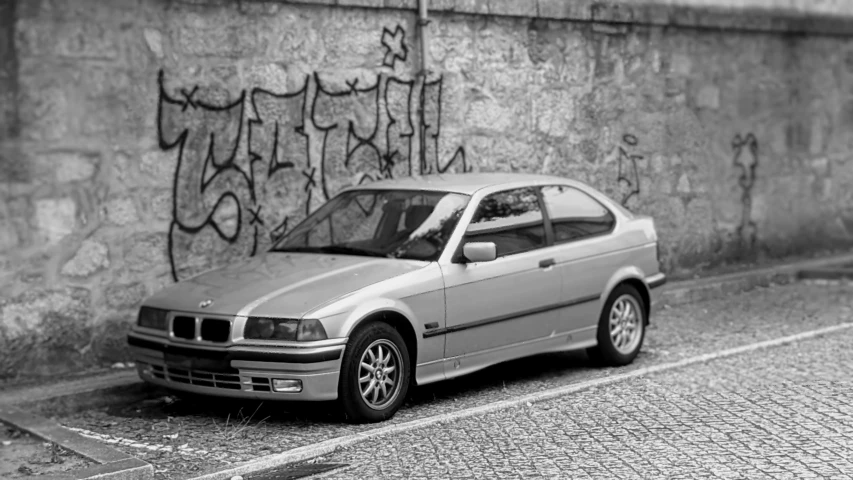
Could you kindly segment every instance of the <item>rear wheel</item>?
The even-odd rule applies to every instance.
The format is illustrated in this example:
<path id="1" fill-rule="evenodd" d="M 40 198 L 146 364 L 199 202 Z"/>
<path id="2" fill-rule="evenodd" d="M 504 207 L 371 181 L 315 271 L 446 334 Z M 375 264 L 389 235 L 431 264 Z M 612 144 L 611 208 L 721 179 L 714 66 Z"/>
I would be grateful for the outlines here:
<path id="1" fill-rule="evenodd" d="M 613 291 L 605 304 L 599 322 L 597 335 L 598 345 L 587 350 L 589 357 L 594 361 L 601 364 L 611 366 L 621 366 L 629 364 L 636 358 L 643 344 L 646 324 L 644 303 L 641 296 L 634 286 L 622 284 Z"/>
<path id="2" fill-rule="evenodd" d="M 344 355 L 339 385 L 339 397 L 347 420 L 354 423 L 370 423 L 390 419 L 402 405 L 408 392 L 410 380 L 410 361 L 404 340 L 398 331 L 386 323 L 375 322 L 358 329 L 349 341 Z"/>

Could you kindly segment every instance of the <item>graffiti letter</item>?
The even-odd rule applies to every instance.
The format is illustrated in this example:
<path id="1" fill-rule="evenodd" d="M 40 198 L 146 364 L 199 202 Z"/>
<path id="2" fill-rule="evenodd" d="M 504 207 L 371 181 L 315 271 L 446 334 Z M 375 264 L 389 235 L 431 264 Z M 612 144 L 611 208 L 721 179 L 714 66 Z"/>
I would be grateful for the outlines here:
<path id="1" fill-rule="evenodd" d="M 469 171 L 467 166 L 464 148 L 459 147 L 449 161 L 443 164 L 439 159 L 439 140 L 441 133 L 441 108 L 443 77 L 437 80 L 424 83 L 420 99 L 422 116 L 420 120 L 422 132 L 421 139 L 423 143 L 424 155 L 420 168 L 420 174 L 439 173 L 445 173 L 452 167 L 459 165 L 461 169 L 460 173 L 465 173 Z"/>
<path id="2" fill-rule="evenodd" d="M 282 236 L 287 228 L 289 216 L 299 208 L 303 189 L 293 187 L 303 182 L 303 172 L 309 171 L 309 166 L 307 161 L 308 147 L 307 137 L 304 132 L 303 118 L 306 99 L 307 79 L 301 90 L 294 93 L 278 94 L 259 88 L 252 89 L 251 98 L 255 119 L 249 120 L 249 138 L 248 145 L 253 167 L 253 185 L 257 186 L 260 205 L 269 205 L 264 214 L 254 226 L 256 250 L 258 239 L 258 228 L 264 225 L 268 228 L 270 240 L 274 241 Z M 306 215 L 310 207 L 310 188 L 303 208 Z M 260 168 L 254 169 L 256 162 Z"/>
<path id="3" fill-rule="evenodd" d="M 751 219 L 752 199 L 752 189 L 755 183 L 756 171 L 759 162 L 757 138 L 750 132 L 742 138 L 738 133 L 731 142 L 734 153 L 733 165 L 741 170 L 738 182 L 742 190 L 741 200 L 742 204 L 742 218 L 741 222 L 736 231 L 744 245 L 750 248 L 754 247 L 757 239 L 757 224 Z M 747 147 L 747 154 L 744 159 L 744 147 Z"/>
<path id="4" fill-rule="evenodd" d="M 158 106 L 158 135 L 160 146 L 164 151 L 178 147 L 178 161 L 173 183 L 173 209 L 169 237 L 169 249 L 172 273 L 175 280 L 204 268 L 211 257 L 210 236 L 202 230 L 210 226 L 225 248 L 238 240 L 242 226 L 241 200 L 236 193 L 250 185 L 249 176 L 234 163 L 242 129 L 244 92 L 235 102 L 222 106 L 210 105 L 196 99 L 198 87 L 190 91 L 181 90 L 181 98 L 172 97 L 165 91 L 162 70 L 159 75 L 160 99 Z"/>
<path id="5" fill-rule="evenodd" d="M 318 129 L 324 132 L 323 149 L 321 161 L 321 186 L 325 199 L 330 198 L 330 192 L 335 192 L 351 178 L 360 172 L 366 173 L 372 177 L 378 177 L 382 167 L 380 152 L 373 143 L 378 128 L 379 106 L 379 89 L 378 83 L 366 88 L 358 88 L 358 79 L 347 83 L 348 89 L 336 93 L 324 89 L 318 75 L 315 74 L 316 93 L 313 103 L 313 122 Z"/>

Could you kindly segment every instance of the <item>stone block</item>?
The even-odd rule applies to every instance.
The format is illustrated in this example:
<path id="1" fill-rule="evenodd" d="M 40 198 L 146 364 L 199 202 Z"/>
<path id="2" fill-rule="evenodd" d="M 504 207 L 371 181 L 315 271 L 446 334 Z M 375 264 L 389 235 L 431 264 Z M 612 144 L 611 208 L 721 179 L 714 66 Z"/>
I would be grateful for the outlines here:
<path id="1" fill-rule="evenodd" d="M 136 319 L 136 312 L 129 312 L 125 314 L 117 313 L 111 314 L 100 322 L 92 332 L 92 347 L 91 356 L 98 360 L 101 364 L 109 365 L 119 362 L 127 362 L 134 361 L 127 346 L 127 335 Z"/>
<path id="2" fill-rule="evenodd" d="M 74 59 L 113 60 L 118 57 L 120 45 L 118 31 L 103 23 L 80 19 L 68 20 L 56 22 L 37 22 L 29 20 L 19 22 L 18 34 L 17 38 L 20 50 L 24 55 L 43 56 L 56 56 Z"/>
<path id="3" fill-rule="evenodd" d="M 539 18 L 558 19 L 572 18 L 581 12 L 577 12 L 577 10 L 581 10 L 576 6 L 576 2 L 568 2 L 564 0 L 538 0 L 536 6 Z"/>
<path id="4" fill-rule="evenodd" d="M 133 225 L 137 223 L 139 219 L 134 199 L 132 198 L 118 198 L 109 201 L 104 208 L 106 218 L 110 224 L 122 226 Z"/>
<path id="5" fill-rule="evenodd" d="M 176 151 L 168 151 L 154 150 L 143 154 L 139 163 L 139 170 L 161 184 L 170 182 L 175 173 L 178 155 Z"/>
<path id="6" fill-rule="evenodd" d="M 130 237 L 125 241 L 124 250 L 125 251 L 124 260 L 126 266 L 133 273 L 148 272 L 157 269 L 161 269 L 168 266 L 169 262 L 167 254 L 167 235 L 161 233 L 155 234 L 146 234 L 137 234 Z"/>
<path id="7" fill-rule="evenodd" d="M 37 335 L 46 328 L 45 319 L 51 313 L 63 315 L 70 321 L 84 323 L 89 319 L 91 295 L 88 290 L 80 288 L 66 288 L 62 289 L 32 289 L 18 296 L 0 302 L 0 324 L 8 337 L 15 338 L 26 333 L 33 333 Z"/>
<path id="8" fill-rule="evenodd" d="M 108 247 L 103 243 L 90 239 L 84 241 L 81 246 L 72 258 L 61 268 L 61 274 L 65 276 L 76 277 L 87 277 L 103 269 L 109 268 L 110 263 Z"/>
<path id="9" fill-rule="evenodd" d="M 249 85 L 253 88 L 260 88 L 278 94 L 283 94 L 288 93 L 288 82 L 287 71 L 283 65 L 276 63 L 268 63 L 259 65 L 254 64 L 245 68 L 244 79 L 245 84 Z"/>
<path id="10" fill-rule="evenodd" d="M 39 166 L 38 172 L 39 176 L 38 180 L 42 182 L 47 181 L 58 183 L 60 184 L 65 183 L 80 182 L 90 180 L 96 173 L 99 161 L 98 155 L 93 153 L 68 151 L 64 152 L 61 151 L 44 154 L 38 157 L 37 162 Z"/>
<path id="11" fill-rule="evenodd" d="M 466 122 L 472 125 L 476 125 L 481 129 L 489 130 L 497 132 L 506 132 L 512 127 L 514 120 L 512 112 L 504 108 L 497 102 L 492 100 L 485 99 L 469 104 L 466 116 Z"/>
<path id="12" fill-rule="evenodd" d="M 537 0 L 488 0 L 488 9 L 491 14 L 498 15 L 512 16 L 531 17 L 537 17 Z"/>
<path id="13" fill-rule="evenodd" d="M 239 12 L 244 15 L 262 17 L 277 15 L 283 6 L 281 4 L 273 2 L 239 2 L 238 5 Z"/>
<path id="14" fill-rule="evenodd" d="M 20 238 L 14 224 L 10 219 L 0 218 L 0 253 L 9 251 L 18 246 L 20 242 Z"/>
<path id="15" fill-rule="evenodd" d="M 111 308 L 120 309 L 137 308 L 148 295 L 148 290 L 145 284 L 138 282 L 133 283 L 110 285 L 105 289 L 104 295 L 107 305 Z"/>
<path id="16" fill-rule="evenodd" d="M 77 207 L 73 199 L 66 197 L 62 198 L 53 198 L 39 199 L 34 202 L 35 212 L 34 224 L 42 241 L 46 242 L 50 245 L 57 243 L 74 231 L 77 224 Z"/>
<path id="17" fill-rule="evenodd" d="M 163 42 L 163 35 L 160 30 L 152 28 L 145 28 L 143 31 L 143 36 L 146 44 L 150 51 L 156 58 L 161 59 L 164 57 Z"/>
<path id="18" fill-rule="evenodd" d="M 211 28 L 199 28 L 185 27 L 176 31 L 174 41 L 179 51 L 185 54 L 202 57 L 224 57 L 240 59 L 253 56 L 262 52 L 265 47 L 261 44 L 257 29 L 230 25 Z"/>
<path id="19" fill-rule="evenodd" d="M 368 8 L 379 8 L 385 5 L 383 0 L 336 0 L 336 4 L 343 6 L 365 7 Z"/>
<path id="20" fill-rule="evenodd" d="M 151 201 L 147 203 L 147 207 L 153 217 L 159 220 L 172 220 L 173 194 L 171 189 L 158 189 L 153 192 Z"/>
<path id="21" fill-rule="evenodd" d="M 696 105 L 701 108 L 705 108 L 713 110 L 718 110 L 720 103 L 720 89 L 713 85 L 703 85 L 699 90 L 696 96 Z"/>
<path id="22" fill-rule="evenodd" d="M 49 83 L 44 85 L 30 84 L 25 78 L 20 87 L 21 96 L 19 102 L 19 117 L 21 128 L 21 135 L 24 139 L 38 142 L 59 140 L 67 137 L 76 128 L 71 119 L 76 117 L 73 106 L 73 102 L 69 99 L 69 89 L 61 85 Z"/>
<path id="23" fill-rule="evenodd" d="M 402 9 L 409 10 L 413 10 L 418 8 L 418 0 L 384 0 L 384 6 L 388 8 Z"/>
<path id="24" fill-rule="evenodd" d="M 533 115 L 536 119 L 537 130 L 551 137 L 564 137 L 568 134 L 574 119 L 574 100 L 568 91 L 554 90 L 552 91 L 544 91 L 534 99 Z"/>

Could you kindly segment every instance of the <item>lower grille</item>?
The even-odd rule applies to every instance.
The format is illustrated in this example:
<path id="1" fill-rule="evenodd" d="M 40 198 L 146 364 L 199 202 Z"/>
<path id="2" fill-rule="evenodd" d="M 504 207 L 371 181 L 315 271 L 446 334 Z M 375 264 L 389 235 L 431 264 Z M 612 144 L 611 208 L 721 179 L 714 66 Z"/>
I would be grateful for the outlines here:
<path id="1" fill-rule="evenodd" d="M 221 388 L 235 390 L 241 390 L 240 375 L 206 372 L 202 371 L 167 367 L 160 365 L 147 365 L 150 369 L 151 375 L 159 379 L 177 383 L 181 383 L 206 387 Z"/>
<path id="2" fill-rule="evenodd" d="M 231 374 L 217 373 L 159 365 L 139 363 L 139 367 L 150 372 L 153 377 L 164 381 L 206 387 L 234 390 L 242 390 L 241 377 L 237 374 Z M 261 377 L 248 377 L 246 384 L 251 391 L 271 392 L 271 383 L 269 378 Z"/>

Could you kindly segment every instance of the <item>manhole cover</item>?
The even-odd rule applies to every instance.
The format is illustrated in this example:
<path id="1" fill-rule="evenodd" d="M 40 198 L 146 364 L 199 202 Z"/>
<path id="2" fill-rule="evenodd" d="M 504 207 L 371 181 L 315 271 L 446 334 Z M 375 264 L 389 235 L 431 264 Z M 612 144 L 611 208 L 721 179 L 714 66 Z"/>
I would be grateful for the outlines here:
<path id="1" fill-rule="evenodd" d="M 247 480 L 291 480 L 298 479 L 326 472 L 347 466 L 347 464 L 302 464 L 300 465 L 293 465 L 271 469 L 249 474 L 243 477 Z"/>

